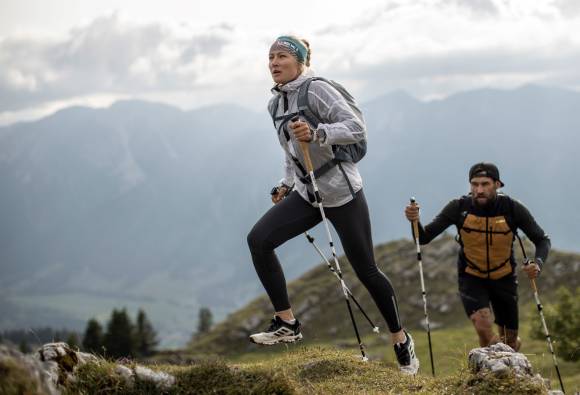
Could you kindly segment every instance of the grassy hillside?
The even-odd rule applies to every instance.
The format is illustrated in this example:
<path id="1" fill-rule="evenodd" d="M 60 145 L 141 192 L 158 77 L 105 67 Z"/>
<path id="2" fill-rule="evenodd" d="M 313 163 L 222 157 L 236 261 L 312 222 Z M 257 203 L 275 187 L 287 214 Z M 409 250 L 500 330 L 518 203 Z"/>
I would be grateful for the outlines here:
<path id="1" fill-rule="evenodd" d="M 390 364 L 385 364 L 377 361 L 363 362 L 352 352 L 320 347 L 293 347 L 293 349 L 280 353 L 275 357 L 264 360 L 232 364 L 224 361 L 205 361 L 186 366 L 157 365 L 153 369 L 169 373 L 176 377 L 176 385 L 164 392 L 143 381 L 138 381 L 133 385 L 128 385 L 114 370 L 114 365 L 105 361 L 81 367 L 77 374 L 77 379 L 69 383 L 66 394 L 89 393 L 124 394 L 154 394 L 159 393 L 176 394 L 363 394 L 478 394 L 499 393 L 522 394 L 543 394 L 547 392 L 542 382 L 534 382 L 528 379 L 516 379 L 510 376 L 500 379 L 484 375 L 473 375 L 464 366 L 459 366 L 453 375 L 436 378 L 425 376 L 410 377 L 401 374 Z"/>
<path id="2" fill-rule="evenodd" d="M 444 377 L 455 377 L 459 369 L 465 366 L 469 350 L 478 346 L 476 337 L 469 321 L 463 311 L 456 289 L 456 261 L 457 245 L 451 237 L 446 236 L 423 248 L 423 255 L 437 374 Z M 290 298 L 296 314 L 304 324 L 304 345 L 331 347 L 347 351 L 352 355 L 359 354 L 349 316 L 337 281 L 324 265 L 320 265 L 289 285 Z M 264 329 L 272 314 L 272 308 L 267 298 L 262 296 L 231 315 L 206 335 L 193 340 L 187 351 L 161 357 L 168 360 L 196 359 L 200 356 L 219 354 L 239 363 L 262 363 L 279 358 L 281 354 L 299 349 L 302 345 L 287 345 L 265 348 L 249 343 L 246 337 L 254 331 Z M 378 264 L 395 285 L 404 324 L 411 329 L 415 338 L 416 348 L 422 363 L 421 375 L 430 376 L 429 358 L 426 333 L 421 325 L 423 314 L 418 272 L 414 246 L 409 240 L 400 240 L 378 246 L 375 250 Z M 395 356 L 389 344 L 386 327 L 366 292 L 355 278 L 343 256 L 341 263 L 350 288 L 372 318 L 381 328 L 381 334 L 376 336 L 362 316 L 355 311 L 368 355 L 373 360 L 395 367 Z M 538 316 L 527 280 L 520 276 L 520 308 L 522 349 L 539 373 L 557 383 L 551 356 L 544 341 L 531 339 L 529 333 Z M 563 285 L 573 289 L 579 285 L 580 255 L 553 251 L 538 283 L 542 302 L 550 305 L 556 289 Z M 568 388 L 580 390 L 580 363 L 565 362 L 560 359 L 561 370 Z M 528 245 L 530 253 L 534 249 Z"/>
<path id="3" fill-rule="evenodd" d="M 321 264 L 289 284 L 289 293 L 294 312 L 303 324 L 305 337 L 314 342 L 324 342 L 334 339 L 351 337 L 352 327 L 338 281 L 328 270 L 325 264 Z M 445 236 L 423 248 L 423 259 L 426 285 L 428 294 L 429 313 L 432 328 L 451 328 L 465 325 L 467 321 L 457 291 L 456 259 L 458 246 L 451 236 Z M 414 244 L 408 240 L 399 240 L 380 245 L 374 249 L 378 266 L 389 276 L 397 293 L 403 326 L 413 329 L 420 328 L 423 317 L 423 306 Z M 266 327 L 273 314 L 272 306 L 265 295 L 256 299 L 243 308 L 231 314 L 208 334 L 193 341 L 190 349 L 196 352 L 230 355 L 253 351 L 255 347 L 247 342 L 248 335 Z M 580 255 L 576 254 L 553 251 L 538 283 L 543 304 L 549 303 L 557 287 L 562 285 L 573 289 L 580 285 Z M 341 257 L 340 262 L 349 288 L 383 333 L 387 332 L 387 327 L 367 292 L 355 277 L 345 257 Z M 521 276 L 519 289 L 521 306 L 533 300 L 530 288 L 525 278 Z M 371 328 L 361 315 L 358 324 L 363 334 L 371 333 Z M 534 250 L 528 245 L 529 254 Z"/>

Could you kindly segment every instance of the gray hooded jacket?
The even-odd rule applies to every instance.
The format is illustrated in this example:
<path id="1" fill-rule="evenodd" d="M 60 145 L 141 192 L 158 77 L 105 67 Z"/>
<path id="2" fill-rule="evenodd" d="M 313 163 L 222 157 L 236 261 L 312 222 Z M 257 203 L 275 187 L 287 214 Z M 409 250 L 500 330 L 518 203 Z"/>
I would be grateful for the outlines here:
<path id="1" fill-rule="evenodd" d="M 324 130 L 326 134 L 325 142 L 310 142 L 310 156 L 315 170 L 333 158 L 332 145 L 348 144 L 355 143 L 366 138 L 366 127 L 357 117 L 341 94 L 329 84 L 322 81 L 313 81 L 309 87 L 308 95 L 311 108 L 317 113 L 324 122 L 317 125 L 309 125 L 313 129 Z M 355 193 L 362 189 L 362 180 L 356 165 L 350 162 L 342 162 L 340 166 L 335 166 L 316 180 L 325 207 L 336 207 L 344 205 L 353 199 L 349 183 Z M 304 176 L 293 160 L 292 156 L 298 159 L 304 169 L 306 167 L 299 143 L 295 138 L 287 123 L 280 131 L 280 125 L 283 121 L 279 120 L 275 122 L 280 144 L 285 152 L 284 178 L 280 182 L 288 186 L 294 186 L 303 199 L 310 202 L 314 207 L 318 204 L 312 201 L 313 191 L 312 185 L 302 183 L 297 175 Z M 281 86 L 272 88 L 274 96 L 269 102 L 268 107 L 271 113 L 275 102 L 279 100 L 276 116 L 280 116 L 297 112 L 297 100 L 299 88 L 305 80 L 313 75 L 304 73 L 295 80 Z M 287 101 L 287 110 L 284 109 L 284 95 Z"/>

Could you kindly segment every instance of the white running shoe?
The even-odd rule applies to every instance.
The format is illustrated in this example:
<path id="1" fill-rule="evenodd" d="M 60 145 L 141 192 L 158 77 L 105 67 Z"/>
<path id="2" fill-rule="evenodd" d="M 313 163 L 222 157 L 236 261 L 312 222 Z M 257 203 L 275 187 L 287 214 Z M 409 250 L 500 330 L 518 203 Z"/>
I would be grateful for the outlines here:
<path id="1" fill-rule="evenodd" d="M 303 337 L 300 330 L 301 329 L 301 325 L 297 319 L 294 324 L 290 324 L 284 321 L 277 316 L 275 316 L 271 321 L 270 327 L 263 332 L 250 335 L 250 341 L 257 344 L 266 345 L 274 345 L 280 343 L 291 343 L 302 340 Z"/>
<path id="2" fill-rule="evenodd" d="M 403 343 L 394 344 L 394 348 L 398 363 L 399 363 L 399 368 L 402 373 L 409 375 L 413 375 L 417 374 L 420 364 L 414 350 L 414 343 L 410 333 L 404 330 L 407 340 Z"/>

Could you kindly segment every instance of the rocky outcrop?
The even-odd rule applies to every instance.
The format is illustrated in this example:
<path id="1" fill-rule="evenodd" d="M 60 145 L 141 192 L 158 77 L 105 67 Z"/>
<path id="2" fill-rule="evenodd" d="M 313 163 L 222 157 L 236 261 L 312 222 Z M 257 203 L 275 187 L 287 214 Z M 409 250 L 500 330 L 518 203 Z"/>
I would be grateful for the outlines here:
<path id="1" fill-rule="evenodd" d="M 5 346 L 0 346 L 0 372 L 9 375 L 14 379 L 21 377 L 23 383 L 31 383 L 25 384 L 15 383 L 12 387 L 17 389 L 15 393 L 40 394 L 56 395 L 60 394 L 59 387 L 69 382 L 74 382 L 77 378 L 75 374 L 78 368 L 88 363 L 97 364 L 107 362 L 93 355 L 73 350 L 67 343 L 49 343 L 44 345 L 33 354 L 26 355 Z M 128 365 L 117 363 L 113 369 L 113 373 L 121 377 L 129 388 L 137 381 L 151 383 L 162 392 L 169 390 L 175 383 L 175 378 L 169 374 L 162 372 L 156 372 L 146 367 L 132 364 Z"/>
<path id="2" fill-rule="evenodd" d="M 550 387 L 549 381 L 544 379 L 538 374 L 534 374 L 532 365 L 524 354 L 515 351 L 507 345 L 502 343 L 498 343 L 487 347 L 472 349 L 469 354 L 468 359 L 468 364 L 473 374 L 491 374 L 498 378 L 502 378 L 514 375 L 519 378 L 527 380 L 541 387 Z M 554 390 L 547 393 L 554 395 L 562 393 L 561 391 Z"/>
<path id="3" fill-rule="evenodd" d="M 78 367 L 90 362 L 97 362 L 98 358 L 91 354 L 84 353 L 72 350 L 66 343 L 58 342 L 60 343 L 49 343 L 42 346 L 34 356 L 44 363 L 46 367 L 46 373 L 51 380 L 56 385 L 61 385 L 65 383 L 74 376 L 74 372 Z"/>
<path id="4" fill-rule="evenodd" d="M 25 354 L 4 345 L 0 345 L 0 377 L 2 377 L 2 387 L 0 392 L 14 393 L 39 394 L 57 395 L 61 393 L 57 388 L 57 384 L 55 378 L 52 373 L 53 364 L 42 360 L 35 355 Z"/>
<path id="5" fill-rule="evenodd" d="M 478 348 L 471 350 L 468 357 L 469 362 L 469 366 L 473 373 L 477 373 L 481 371 L 487 371 L 492 373 L 497 376 L 504 376 L 513 371 L 518 376 L 533 376 L 532 366 L 527 358 L 524 354 L 516 352 L 510 347 L 502 343 L 498 343 L 488 347 Z"/>

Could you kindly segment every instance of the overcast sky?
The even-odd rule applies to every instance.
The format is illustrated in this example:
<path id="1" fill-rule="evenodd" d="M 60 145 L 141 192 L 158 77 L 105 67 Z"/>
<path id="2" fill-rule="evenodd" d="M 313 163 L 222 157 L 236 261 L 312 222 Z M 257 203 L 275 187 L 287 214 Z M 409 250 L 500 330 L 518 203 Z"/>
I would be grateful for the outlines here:
<path id="1" fill-rule="evenodd" d="M 104 106 L 117 99 L 134 98 L 162 101 L 187 109 L 219 102 L 233 102 L 257 110 L 264 110 L 271 84 L 267 68 L 267 51 L 276 35 L 291 33 L 309 39 L 313 51 L 312 64 L 316 73 L 343 82 L 362 102 L 401 88 L 419 98 L 427 99 L 443 97 L 458 91 L 483 87 L 510 88 L 529 83 L 580 89 L 580 0 L 439 0 L 389 1 L 365 0 L 344 2 L 308 0 L 295 0 L 291 2 L 214 0 L 169 0 L 157 1 L 135 0 L 0 0 L 0 124 L 38 117 L 73 104 Z"/>

